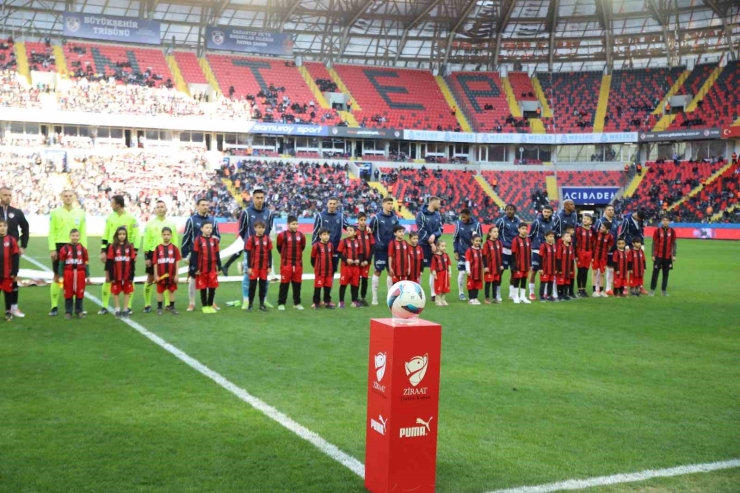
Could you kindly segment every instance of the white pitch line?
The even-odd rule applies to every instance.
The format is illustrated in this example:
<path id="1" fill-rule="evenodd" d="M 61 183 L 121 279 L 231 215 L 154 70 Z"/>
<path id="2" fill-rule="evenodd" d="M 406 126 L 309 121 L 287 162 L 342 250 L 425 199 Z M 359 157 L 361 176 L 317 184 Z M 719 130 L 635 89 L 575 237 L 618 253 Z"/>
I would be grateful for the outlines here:
<path id="1" fill-rule="evenodd" d="M 725 461 L 681 466 L 665 469 L 641 471 L 641 472 L 598 477 L 580 480 L 568 480 L 563 482 L 553 483 L 536 486 L 529 486 L 493 491 L 486 493 L 550 493 L 560 491 L 580 490 L 594 487 L 634 482 L 639 482 L 655 478 L 669 477 L 708 472 L 726 469 L 740 468 L 740 459 Z"/>
<path id="2" fill-rule="evenodd" d="M 316 433 L 299 424 L 288 416 L 233 383 L 217 372 L 209 368 L 181 350 L 145 328 L 138 323 L 129 319 L 118 319 L 126 324 L 157 345 L 234 395 L 296 435 L 312 444 L 324 454 L 347 468 L 363 479 L 366 471 L 364 464 L 341 450 L 321 437 Z M 29 262 L 46 271 L 51 272 L 49 268 L 32 258 L 24 257 Z M 96 297 L 86 292 L 85 297 L 102 307 L 102 302 Z"/>
<path id="3" fill-rule="evenodd" d="M 312 444 L 325 455 L 346 467 L 361 478 L 365 477 L 365 467 L 363 463 L 344 452 L 315 433 L 296 422 L 286 415 L 238 386 L 139 324 L 129 319 L 119 319 L 136 331 L 192 368 L 212 380 L 220 386 L 296 435 Z M 579 490 L 601 486 L 643 481 L 655 478 L 668 477 L 708 472 L 726 469 L 740 468 L 740 459 L 726 461 L 680 466 L 672 468 L 654 470 L 585 479 L 574 479 L 561 482 L 491 491 L 486 493 L 550 493 L 561 491 Z M 52 271 L 32 257 L 22 257 L 45 271 Z M 87 298 L 102 307 L 102 302 L 93 295 L 86 293 Z"/>

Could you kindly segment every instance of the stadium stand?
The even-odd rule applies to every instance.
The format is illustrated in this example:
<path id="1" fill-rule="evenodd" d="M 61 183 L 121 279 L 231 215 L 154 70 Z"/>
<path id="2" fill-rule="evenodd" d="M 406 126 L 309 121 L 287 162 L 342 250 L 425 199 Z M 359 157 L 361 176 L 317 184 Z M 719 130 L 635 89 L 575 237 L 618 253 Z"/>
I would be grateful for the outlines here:
<path id="1" fill-rule="evenodd" d="M 643 127 L 646 117 L 650 117 L 654 109 L 659 106 L 665 95 L 680 76 L 684 69 L 683 67 L 630 70 L 613 70 L 607 116 L 609 120 L 604 125 L 604 132 L 623 132 L 636 131 Z"/>
<path id="2" fill-rule="evenodd" d="M 676 95 L 685 95 L 690 94 L 694 96 L 698 94 L 702 85 L 712 72 L 717 66 L 717 63 L 710 63 L 706 64 L 699 64 L 695 66 L 688 77 L 677 91 Z"/>
<path id="3" fill-rule="evenodd" d="M 361 108 L 362 112 L 356 112 L 355 117 L 363 126 L 374 128 L 388 128 L 438 130 L 451 131 L 459 126 L 451 108 L 447 104 L 437 82 L 429 71 L 346 65 L 337 64 L 333 67 Z"/>
<path id="4" fill-rule="evenodd" d="M 731 125 L 740 115 L 740 63 L 736 61 L 731 61 L 723 68 L 717 79 L 711 87 L 706 95 L 697 105 L 696 109 L 689 113 L 680 113 L 676 118 L 670 128 L 677 129 L 684 127 L 699 129 Z"/>
<path id="5" fill-rule="evenodd" d="M 26 51 L 30 68 L 31 71 L 52 72 L 56 72 L 56 60 L 53 52 L 53 48 L 51 44 L 36 42 L 26 42 Z"/>
<path id="6" fill-rule="evenodd" d="M 537 99 L 530 79 L 527 73 L 521 72 L 508 72 L 508 78 L 513 90 L 514 95 L 518 101 L 536 101 Z"/>
<path id="7" fill-rule="evenodd" d="M 680 200 L 691 191 L 727 163 L 721 160 L 707 161 L 684 161 L 660 160 L 658 161 L 645 163 L 648 168 L 647 173 L 632 197 L 634 205 L 645 209 L 651 217 L 657 217 L 661 211 L 666 210 L 672 205 Z"/>
<path id="8" fill-rule="evenodd" d="M 163 53 L 161 49 L 151 49 L 132 46 L 107 45 L 75 42 L 66 44 L 65 55 L 68 70 L 73 78 L 81 78 L 96 79 L 115 77 L 118 83 L 145 85 L 152 87 L 158 87 L 166 84 L 172 86 L 172 76 Z"/>
<path id="9" fill-rule="evenodd" d="M 518 131 L 529 132 L 528 124 L 516 127 L 514 118 L 511 114 L 508 103 L 499 74 L 494 72 L 456 72 L 446 79 L 450 88 L 475 131 L 484 132 L 494 132 L 509 133 Z"/>
<path id="10" fill-rule="evenodd" d="M 341 92 L 338 88 L 336 83 L 332 79 L 331 75 L 323 63 L 313 62 L 308 62 L 304 64 L 304 66 L 311 76 L 314 81 L 322 92 Z"/>
<path id="11" fill-rule="evenodd" d="M 320 109 L 313 100 L 313 94 L 296 67 L 285 62 L 260 58 L 251 58 L 208 54 L 207 58 L 220 86 L 221 92 L 245 110 L 252 109 L 252 119 L 267 121 L 280 121 L 302 123 L 320 123 L 331 124 L 335 117 L 334 113 Z"/>
<path id="12" fill-rule="evenodd" d="M 372 212 L 365 208 L 372 205 L 373 209 L 382 197 L 379 193 L 364 181 L 350 178 L 344 166 L 323 164 L 316 161 L 287 162 L 287 161 L 247 160 L 231 160 L 229 165 L 222 165 L 222 171 L 243 201 L 248 201 L 251 189 L 260 188 L 265 189 L 270 205 L 284 217 L 291 215 L 307 218 L 311 217 L 323 207 L 328 198 L 335 196 L 340 199 L 344 212 L 353 218 L 360 212 Z"/>
<path id="13" fill-rule="evenodd" d="M 198 59 L 194 53 L 190 52 L 185 52 L 175 51 L 173 54 L 184 79 L 186 83 L 201 84 L 209 84 L 199 64 Z"/>
<path id="14" fill-rule="evenodd" d="M 740 164 L 733 164 L 713 181 L 706 183 L 698 194 L 688 198 L 676 208 L 676 215 L 682 222 L 708 222 L 715 212 L 723 211 L 738 204 L 740 200 Z"/>
<path id="15" fill-rule="evenodd" d="M 557 171 L 557 177 L 558 185 L 563 186 L 592 186 L 596 187 L 601 186 L 616 186 L 620 187 L 624 186 L 628 177 L 624 172 L 620 171 Z"/>
<path id="16" fill-rule="evenodd" d="M 40 107 L 39 92 L 38 88 L 27 88 L 18 82 L 17 72 L 13 69 L 5 69 L 0 74 L 0 107 L 29 108 L 35 108 Z"/>
<path id="17" fill-rule="evenodd" d="M 495 179 L 498 184 L 495 191 L 506 204 L 513 204 L 517 206 L 517 214 L 524 220 L 533 220 L 543 205 L 549 203 L 555 203 L 547 198 L 547 190 L 546 177 L 555 174 L 550 171 L 482 171 L 483 177 L 490 183 Z"/>
<path id="18" fill-rule="evenodd" d="M 383 174 L 382 181 L 389 191 L 413 213 L 418 212 L 420 206 L 431 196 L 437 196 L 442 199 L 443 211 L 448 221 L 453 220 L 461 209 L 467 207 L 477 211 L 479 221 L 490 222 L 497 216 L 493 210 L 497 209 L 492 200 L 475 180 L 475 173 L 466 169 L 454 170 L 434 170 L 423 167 L 408 167 L 399 169 L 381 168 Z"/>
<path id="19" fill-rule="evenodd" d="M 58 194 L 44 192 L 51 189 L 50 179 L 55 170 L 51 167 L 43 164 L 37 149 L 6 149 L 0 148 L 0 160 L 3 164 L 0 168 L 0 183 L 14 187 L 14 206 L 21 208 L 27 214 L 48 214 L 50 210 L 59 205 L 59 199 Z"/>
<path id="20" fill-rule="evenodd" d="M 555 133 L 589 133 L 593 131 L 594 119 L 598 103 L 602 76 L 601 72 L 579 72 L 575 73 L 540 73 L 537 77 L 548 100 L 549 105 L 553 112 L 553 124 Z"/>
<path id="21" fill-rule="evenodd" d="M 0 69 L 5 70 L 17 70 L 17 64 L 16 55 L 14 49 L 14 45 L 13 38 L 7 38 L 0 41 Z"/>
<path id="22" fill-rule="evenodd" d="M 57 93 L 59 108 L 65 111 L 78 111 L 94 113 L 148 115 L 196 116 L 205 114 L 204 107 L 187 95 L 172 88 L 161 86 L 157 88 L 131 84 L 123 85 L 106 81 L 92 81 L 82 78 L 66 89 Z"/>

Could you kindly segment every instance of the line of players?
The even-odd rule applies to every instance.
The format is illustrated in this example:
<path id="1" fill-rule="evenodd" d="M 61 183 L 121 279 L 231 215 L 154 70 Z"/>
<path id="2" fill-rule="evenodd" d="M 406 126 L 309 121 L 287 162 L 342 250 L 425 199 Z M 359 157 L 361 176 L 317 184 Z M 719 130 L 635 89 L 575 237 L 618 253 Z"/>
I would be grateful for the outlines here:
<path id="1" fill-rule="evenodd" d="M 557 283 L 558 273 L 567 272 L 560 283 L 564 287 L 573 274 L 570 269 L 563 270 L 563 253 L 552 260 L 547 233 L 553 229 L 559 244 L 567 244 L 562 233 L 570 233 L 577 269 L 576 282 L 580 296 L 584 296 L 588 267 L 594 267 L 594 297 L 613 294 L 612 284 L 622 289 L 626 274 L 619 246 L 613 238 L 625 239 L 625 252 L 642 243 L 642 212 L 630 214 L 618 226 L 612 207 L 607 207 L 604 216 L 592 227 L 588 215 L 581 226 L 573 226 L 577 216 L 572 201 L 565 201 L 563 210 L 554 221 L 551 207 L 547 207 L 528 229 L 522 227 L 514 206 L 508 206 L 485 242 L 480 237 L 480 226 L 467 209 L 460 212 L 453 241 L 461 300 L 465 275 L 471 300 L 476 300 L 482 283 L 486 285 L 486 299 L 501 302 L 500 287 L 503 271 L 511 268 L 510 298 L 522 302 L 526 298 L 522 292 L 529 276 L 530 300 L 534 298 L 534 275 L 542 270 L 541 296 L 556 298 L 558 294 L 550 283 Z M 390 198 L 384 199 L 381 211 L 369 220 L 362 214 L 354 228 L 338 209 L 338 200 L 329 199 L 326 210 L 316 216 L 313 239 L 312 263 L 316 271 L 314 305 L 332 307 L 330 291 L 333 276 L 342 261 L 344 275 L 340 275 L 340 307 L 350 285 L 353 306 L 366 305 L 370 263 L 375 267 L 372 283 L 373 304 L 378 304 L 377 295 L 382 270 L 389 270 L 388 285 L 405 278 L 418 280 L 424 267 L 432 267 L 430 282 L 432 299 L 442 304 L 449 289 L 449 260 L 445 260 L 446 248 L 438 241 L 442 233 L 439 199 L 432 197 L 416 218 L 418 232 L 409 237 L 415 256 L 405 276 L 403 261 L 394 257 L 393 242 L 404 236 Z M 190 258 L 189 311 L 194 309 L 196 290 L 200 290 L 202 303 L 207 314 L 219 310 L 214 302 L 217 275 L 221 270 L 218 241 L 220 237 L 215 219 L 208 215 L 208 201 L 199 200 L 196 214 L 187 220 L 181 253 L 174 223 L 168 220 L 165 202 L 156 202 L 155 216 L 146 227 L 142 243 L 148 279 L 144 289 L 145 312 L 151 312 L 151 298 L 155 285 L 158 292 L 158 313 L 165 309 L 174 312 L 174 293 L 177 288 L 177 268 L 182 258 Z M 73 298 L 86 278 L 86 228 L 84 211 L 73 207 L 74 193 L 66 190 L 62 195 L 63 206 L 51 212 L 49 242 L 55 280 L 51 287 L 52 317 L 58 314 L 58 301 L 64 285 L 65 299 Z M 115 296 L 116 312 L 123 316 L 131 313 L 131 307 L 139 225 L 136 219 L 125 211 L 123 197 L 115 196 L 111 202 L 113 213 L 107 218 L 100 257 L 106 268 L 101 314 L 106 314 L 111 294 Z M 240 216 L 240 234 L 245 241 L 243 308 L 250 309 L 259 290 L 260 308 L 267 308 L 267 270 L 272 268 L 270 235 L 274 222 L 274 213 L 264 206 L 264 190 L 253 190 L 253 202 Z M 291 227 L 276 239 L 281 256 L 279 309 L 284 310 L 289 288 L 292 283 L 294 303 L 300 310 L 300 280 L 302 276 L 302 251 L 306 240 L 297 230 L 297 222 L 291 222 Z M 663 272 L 662 292 L 666 295 L 668 275 L 676 254 L 676 236 L 666 216 L 654 236 L 653 253 L 654 267 L 651 295 L 656 287 L 659 273 Z M 14 279 L 18 272 L 13 260 L 19 239 L 7 234 L 9 222 L 6 218 L 3 237 L 1 287 L 6 292 L 7 279 Z M 604 262 L 598 237 L 606 231 L 613 237 Z M 642 285 L 644 263 L 635 269 L 633 295 Z M 488 243 L 498 239 L 501 251 L 500 266 Z M 83 316 L 81 305 L 73 305 L 72 310 Z M 575 296 L 571 282 L 566 297 Z M 350 226 L 348 238 L 342 238 L 342 231 Z M 479 259 L 477 248 L 489 252 Z M 70 306 L 66 301 L 65 312 L 71 317 Z M 248 289 L 253 281 L 258 282 L 254 290 Z M 12 291 L 6 302 L 14 302 Z M 521 245 L 520 237 L 530 240 Z M 226 265 L 238 258 L 237 253 Z"/>

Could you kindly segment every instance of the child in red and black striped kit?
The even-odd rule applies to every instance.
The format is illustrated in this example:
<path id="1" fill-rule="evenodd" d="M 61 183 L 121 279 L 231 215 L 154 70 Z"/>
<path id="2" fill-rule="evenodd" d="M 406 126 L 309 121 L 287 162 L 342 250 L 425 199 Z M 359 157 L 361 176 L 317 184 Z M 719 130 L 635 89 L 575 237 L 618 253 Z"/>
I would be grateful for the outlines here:
<path id="1" fill-rule="evenodd" d="M 59 270 L 58 274 L 63 280 L 65 303 L 65 319 L 69 320 L 72 318 L 73 310 L 78 318 L 85 318 L 85 313 L 83 307 L 83 303 L 86 281 L 89 280 L 89 263 L 88 250 L 80 244 L 80 231 L 73 228 L 70 232 L 70 243 L 62 247 L 59 252 Z"/>
<path id="2" fill-rule="evenodd" d="M 409 235 L 409 264 L 410 266 L 408 279 L 421 285 L 421 278 L 424 267 L 424 253 L 422 247 L 418 244 L 419 236 L 417 232 L 411 232 Z"/>
<path id="3" fill-rule="evenodd" d="M 467 286 L 469 298 L 469 304 L 474 305 L 481 305 L 478 296 L 479 292 L 483 287 L 484 272 L 488 266 L 481 247 L 482 239 L 476 232 L 471 237 L 472 246 L 465 252 L 465 264 L 467 276 Z"/>
<path id="4" fill-rule="evenodd" d="M 552 302 L 559 301 L 553 295 L 554 284 L 556 280 L 557 265 L 557 254 L 558 246 L 555 245 L 555 234 L 552 230 L 545 233 L 545 242 L 540 246 L 539 253 L 541 259 L 540 280 L 540 302 Z"/>
<path id="5" fill-rule="evenodd" d="M 362 306 L 359 302 L 359 295 L 361 252 L 360 243 L 356 236 L 356 230 L 354 225 L 346 225 L 347 236 L 341 240 L 337 250 L 342 261 L 340 273 L 339 309 L 345 308 L 345 299 L 347 286 L 350 286 L 352 303 L 351 301 L 351 307 L 358 308 Z"/>
<path id="6" fill-rule="evenodd" d="M 119 227 L 116 231 L 114 237 L 116 241 L 108 246 L 106 266 L 106 282 L 111 283 L 111 294 L 113 295 L 115 311 L 115 316 L 119 318 L 130 315 L 130 310 L 121 311 L 121 306 L 127 307 L 131 293 L 133 293 L 133 282 L 135 274 L 135 265 L 136 253 L 133 246 L 128 240 L 128 235 L 126 227 Z M 120 304 L 120 294 L 123 293 L 123 305 Z"/>
<path id="7" fill-rule="evenodd" d="M 299 225 L 298 220 L 295 216 L 289 216 L 287 221 L 288 223 L 288 229 L 277 236 L 277 249 L 281 257 L 281 264 L 280 271 L 281 281 L 278 302 L 278 311 L 284 311 L 289 289 L 292 285 L 293 293 L 294 308 L 300 311 L 304 309 L 301 303 L 301 293 L 303 269 L 302 258 L 306 245 L 306 240 L 305 235 L 297 230 Z"/>
<path id="8" fill-rule="evenodd" d="M 499 230 L 496 226 L 489 228 L 488 237 L 483 246 L 483 254 L 486 259 L 486 268 L 484 273 L 485 293 L 485 298 L 484 303 L 488 304 L 495 303 L 501 303 L 498 298 L 501 280 L 501 276 L 504 269 L 503 260 L 503 245 L 499 239 Z"/>
<path id="9" fill-rule="evenodd" d="M 204 222 L 201 227 L 201 236 L 194 240 L 190 261 L 190 275 L 195 278 L 195 286 L 200 292 L 203 313 L 208 314 L 218 313 L 213 307 L 215 296 L 215 292 L 219 285 L 218 276 L 222 269 L 220 255 L 219 256 L 220 249 L 219 238 L 212 237 L 213 229 L 213 224 L 209 222 Z"/>
<path id="10" fill-rule="evenodd" d="M 173 315 L 179 314 L 175 307 L 175 293 L 178 287 L 178 269 L 181 258 L 181 253 L 178 247 L 171 243 L 173 233 L 170 227 L 164 227 L 161 232 L 162 236 L 162 243 L 156 247 L 152 253 L 152 264 L 154 268 L 154 281 L 157 286 L 157 314 L 162 315 L 163 311 L 164 297 L 164 293 L 167 292 L 169 296 L 169 305 L 166 309 Z"/>
<path id="11" fill-rule="evenodd" d="M 7 234 L 8 228 L 8 224 L 6 220 L 0 219 L 0 289 L 4 292 L 5 308 L 5 320 L 9 321 L 13 319 L 11 308 L 14 299 L 13 294 L 13 285 L 18 274 L 20 258 L 20 250 L 17 241 L 11 236 Z"/>
<path id="12" fill-rule="evenodd" d="M 615 297 L 621 297 L 626 296 L 627 292 L 628 276 L 630 263 L 629 260 L 629 252 L 625 249 L 626 243 L 624 239 L 617 239 L 617 250 L 613 253 L 614 275 L 614 290 L 613 292 Z"/>
<path id="13" fill-rule="evenodd" d="M 592 227 L 593 218 L 589 215 L 585 213 L 582 218 L 582 225 L 576 228 L 575 244 L 577 259 L 577 296 L 581 298 L 587 297 L 586 288 L 588 277 L 588 271 L 592 263 L 596 234 Z"/>
<path id="14" fill-rule="evenodd" d="M 436 306 L 448 306 L 446 299 L 446 294 L 450 292 L 451 263 L 449 255 L 446 252 L 446 242 L 440 240 L 436 253 L 432 257 L 430 268 L 435 287 L 436 301 Z"/>
<path id="15" fill-rule="evenodd" d="M 529 224 L 522 222 L 518 227 L 519 236 L 512 240 L 513 273 L 514 301 L 515 304 L 531 304 L 531 302 L 526 296 L 526 285 L 529 274 L 532 267 L 532 250 L 531 241 L 528 235 L 528 230 Z"/>
<path id="16" fill-rule="evenodd" d="M 319 241 L 313 245 L 311 255 L 311 263 L 314 268 L 315 277 L 314 284 L 314 291 L 312 309 L 319 309 L 321 306 L 321 293 L 322 287 L 324 292 L 324 306 L 328 309 L 334 309 L 335 305 L 331 301 L 331 290 L 333 283 L 333 245 L 329 242 L 330 234 L 329 230 L 324 228 L 319 231 Z"/>
<path id="17" fill-rule="evenodd" d="M 270 267 L 270 258 L 272 247 L 272 243 L 269 237 L 265 235 L 266 225 L 263 221 L 257 221 L 254 225 L 255 234 L 250 236 L 247 240 L 245 247 L 246 253 L 246 262 L 250 279 L 251 288 L 249 294 L 249 300 L 248 311 L 252 311 L 257 289 L 254 288 L 254 282 L 258 280 L 259 292 L 260 311 L 267 311 L 265 304 L 267 289 L 267 278 Z"/>
<path id="18" fill-rule="evenodd" d="M 644 252 L 642 249 L 642 241 L 638 238 L 633 238 L 633 248 L 629 251 L 630 275 L 629 283 L 630 289 L 630 294 L 633 296 L 639 297 L 641 293 L 640 292 L 643 285 L 646 266 L 646 260 Z"/>
<path id="19" fill-rule="evenodd" d="M 375 251 L 375 239 L 373 234 L 366 225 L 367 221 L 367 216 L 364 212 L 358 213 L 357 236 L 361 249 L 360 280 L 360 302 L 364 307 L 369 306 L 366 300 L 373 252 Z"/>
<path id="20" fill-rule="evenodd" d="M 409 260 L 409 244 L 404 240 L 405 228 L 401 225 L 397 225 L 393 228 L 394 238 L 389 244 L 388 249 L 388 266 L 393 285 L 402 280 L 408 280 L 410 271 Z"/>
<path id="21" fill-rule="evenodd" d="M 557 282 L 559 299 L 563 301 L 570 301 L 572 296 L 570 291 L 575 277 L 575 250 L 571 242 L 572 238 L 570 233 L 564 233 L 558 246 L 556 256 L 557 262 Z"/>

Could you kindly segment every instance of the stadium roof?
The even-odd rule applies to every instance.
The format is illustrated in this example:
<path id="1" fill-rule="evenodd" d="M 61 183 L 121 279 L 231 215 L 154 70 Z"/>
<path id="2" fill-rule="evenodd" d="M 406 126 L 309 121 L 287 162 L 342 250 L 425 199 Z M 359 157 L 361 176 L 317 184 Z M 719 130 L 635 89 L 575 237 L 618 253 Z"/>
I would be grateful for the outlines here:
<path id="1" fill-rule="evenodd" d="M 606 65 L 614 68 L 677 65 L 702 57 L 701 61 L 716 59 L 728 52 L 735 58 L 740 44 L 740 2 L 732 0 L 318 0 L 234 0 L 212 1 L 180 0 L 5 0 L 2 11 L 4 34 L 36 39 L 62 36 L 62 13 L 65 9 L 81 12 L 146 18 L 162 21 L 163 44 L 195 49 L 201 46 L 205 25 L 237 26 L 258 30 L 287 32 L 295 35 L 294 53 L 305 58 L 340 63 L 360 63 L 440 70 L 446 64 L 451 70 L 484 70 L 518 62 L 531 70 L 601 70 Z"/>

